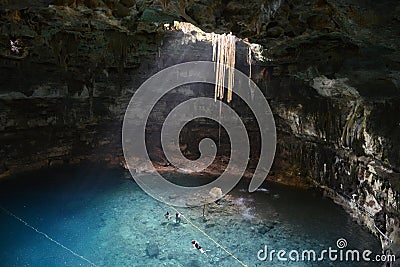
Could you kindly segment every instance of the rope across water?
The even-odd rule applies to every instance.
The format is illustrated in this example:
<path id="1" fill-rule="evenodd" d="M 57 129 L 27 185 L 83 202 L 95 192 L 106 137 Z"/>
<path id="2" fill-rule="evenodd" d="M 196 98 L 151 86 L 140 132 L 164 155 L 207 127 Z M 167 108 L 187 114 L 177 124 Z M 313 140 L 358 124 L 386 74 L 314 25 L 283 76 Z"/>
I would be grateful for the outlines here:
<path id="1" fill-rule="evenodd" d="M 222 245 L 204 231 L 197 226 L 190 220 L 185 216 L 183 216 L 183 219 L 187 221 L 188 223 L 205 236 L 209 239 L 219 247 L 231 257 L 235 260 L 241 265 L 245 267 L 247 267 L 249 266 L 235 256 L 234 254 L 229 251 Z M 181 214 L 181 212 L 174 207 L 166 203 L 169 207 L 178 213 Z"/>
<path id="2" fill-rule="evenodd" d="M 16 219 L 22 223 L 26 226 L 34 231 L 39 234 L 43 236 L 47 239 L 64 249 L 66 250 L 75 256 L 85 261 L 91 265 L 92 266 L 98 267 L 98 265 L 81 255 L 69 248 L 62 244 L 45 233 L 32 226 L 28 223 L 19 217 L 3 207 L 0 206 L 0 209 L 7 214 L 12 217 Z"/>
<path id="3" fill-rule="evenodd" d="M 183 216 L 183 219 L 188 222 L 191 226 L 197 230 L 206 237 L 210 240 L 236 261 L 242 266 L 244 267 L 248 267 L 248 265 L 246 264 L 237 257 L 222 245 L 209 235 L 203 230 L 193 223 L 190 219 L 185 216 Z M 183 214 L 178 209 L 171 205 L 167 203 L 162 196 L 158 195 L 159 199 L 162 200 L 163 203 L 176 212 L 180 214 Z M 153 190 L 143 183 L 142 185 L 146 186 L 149 190 L 154 192 Z"/>
<path id="4" fill-rule="evenodd" d="M 45 233 L 34 227 L 27 222 L 16 215 L 10 211 L 1 206 L 0 205 L 0 209 L 5 213 L 14 218 L 22 223 L 27 227 L 31 229 L 62 248 L 66 250 L 75 256 L 87 262 L 92 266 L 98 267 L 99 266 L 90 260 L 71 249 L 62 244 L 56 240 Z M 193 227 L 210 240 L 241 265 L 241 266 L 248 267 L 248 265 L 246 264 L 237 257 L 222 245 L 209 235 L 203 230 L 193 223 L 190 219 L 183 215 L 183 219 L 189 223 Z M 159 196 L 163 203 L 165 204 L 177 213 L 182 214 L 178 209 L 164 201 L 163 197 Z"/>

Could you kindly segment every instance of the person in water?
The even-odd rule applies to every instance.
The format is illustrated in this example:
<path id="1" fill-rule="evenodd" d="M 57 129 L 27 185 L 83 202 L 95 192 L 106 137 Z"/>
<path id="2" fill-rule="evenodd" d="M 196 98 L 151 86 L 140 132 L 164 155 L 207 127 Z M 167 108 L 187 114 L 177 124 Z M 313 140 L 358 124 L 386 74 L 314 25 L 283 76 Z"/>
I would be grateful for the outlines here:
<path id="1" fill-rule="evenodd" d="M 182 220 L 183 215 L 177 212 L 175 215 L 175 219 L 176 223 L 180 223 Z"/>
<path id="2" fill-rule="evenodd" d="M 164 215 L 165 218 L 169 220 L 171 217 L 170 213 L 169 212 L 168 210 Z"/>
<path id="3" fill-rule="evenodd" d="M 205 256 L 209 256 L 205 253 L 208 251 L 211 251 L 209 250 L 205 250 L 199 245 L 198 241 L 194 240 L 191 241 L 191 242 L 193 246 L 191 249 L 191 250 L 196 249 L 202 254 L 207 255 Z"/>

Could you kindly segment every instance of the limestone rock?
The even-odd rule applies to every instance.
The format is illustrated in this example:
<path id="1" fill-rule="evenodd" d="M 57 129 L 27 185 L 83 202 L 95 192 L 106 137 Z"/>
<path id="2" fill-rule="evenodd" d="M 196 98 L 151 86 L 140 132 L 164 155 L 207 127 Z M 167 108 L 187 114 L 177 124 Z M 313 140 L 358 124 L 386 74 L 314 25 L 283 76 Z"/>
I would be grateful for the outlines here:
<path id="1" fill-rule="evenodd" d="M 131 10 L 127 7 L 119 3 L 115 6 L 115 7 L 113 11 L 113 15 L 117 18 L 123 18 L 129 16 L 131 14 Z"/>
<path id="2" fill-rule="evenodd" d="M 125 6 L 125 7 L 130 8 L 134 6 L 135 6 L 136 2 L 136 0 L 121 0 L 119 3 Z"/>

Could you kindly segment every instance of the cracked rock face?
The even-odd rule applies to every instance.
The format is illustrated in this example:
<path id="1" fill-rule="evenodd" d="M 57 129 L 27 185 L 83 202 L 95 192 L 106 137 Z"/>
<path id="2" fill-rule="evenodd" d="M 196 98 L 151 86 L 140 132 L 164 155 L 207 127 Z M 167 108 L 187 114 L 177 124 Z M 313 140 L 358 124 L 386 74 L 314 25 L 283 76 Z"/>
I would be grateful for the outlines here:
<path id="1" fill-rule="evenodd" d="M 161 69 L 185 61 L 211 59 L 210 43 L 196 41 L 195 37 L 165 30 L 163 24 L 173 24 L 174 20 L 190 22 L 207 32 L 232 32 L 237 36 L 263 46 L 262 55 L 271 61 L 253 63 L 253 79 L 263 91 L 274 113 L 278 132 L 278 146 L 272 179 L 289 183 L 288 176 L 296 177 L 290 183 L 302 182 L 307 177 L 319 185 L 332 189 L 332 196 L 382 239 L 382 244 L 398 252 L 399 243 L 400 139 L 400 3 L 395 0 L 374 1 L 370 0 L 323 0 L 225 1 L 199 0 L 195 1 L 99 0 L 0 0 L 0 175 L 5 176 L 16 172 L 57 164 L 78 162 L 84 160 L 106 160 L 113 164 L 122 162 L 120 131 L 122 118 L 131 96 L 144 80 Z M 155 122 L 162 119 L 169 107 L 188 97 L 208 94 L 192 88 L 183 88 L 165 99 L 154 115 Z M 238 45 L 237 68 L 248 74 L 246 46 Z M 192 147 L 193 140 L 188 139 L 187 154 L 194 153 Z M 197 132 L 200 137 L 205 134 L 199 126 Z M 390 243 L 379 231 L 395 242 Z"/>

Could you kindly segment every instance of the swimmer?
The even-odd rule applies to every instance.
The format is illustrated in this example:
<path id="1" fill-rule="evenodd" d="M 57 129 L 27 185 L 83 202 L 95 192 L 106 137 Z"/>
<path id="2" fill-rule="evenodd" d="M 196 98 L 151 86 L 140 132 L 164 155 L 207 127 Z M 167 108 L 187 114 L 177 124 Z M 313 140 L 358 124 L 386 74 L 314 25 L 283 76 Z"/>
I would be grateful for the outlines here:
<path id="1" fill-rule="evenodd" d="M 194 240 L 191 241 L 191 242 L 193 246 L 191 249 L 191 250 L 196 249 L 202 254 L 206 255 L 207 257 L 209 256 L 205 253 L 211 250 L 205 250 L 199 245 L 198 241 Z"/>
<path id="2" fill-rule="evenodd" d="M 175 217 L 176 223 L 180 223 L 182 220 L 183 215 L 177 212 L 175 215 Z"/>
<path id="3" fill-rule="evenodd" d="M 169 220 L 171 217 L 170 213 L 169 212 L 168 210 L 164 215 L 165 218 Z"/>

